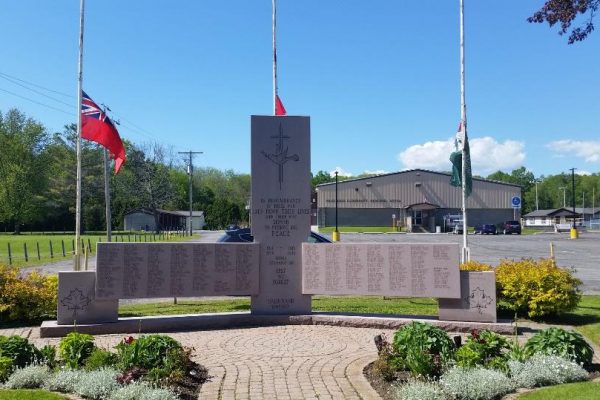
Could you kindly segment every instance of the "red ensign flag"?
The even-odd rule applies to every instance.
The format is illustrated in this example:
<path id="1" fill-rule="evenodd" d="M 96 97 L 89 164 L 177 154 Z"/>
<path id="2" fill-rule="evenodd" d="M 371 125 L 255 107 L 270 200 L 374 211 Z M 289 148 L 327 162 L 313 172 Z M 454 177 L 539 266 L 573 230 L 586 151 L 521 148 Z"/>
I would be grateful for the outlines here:
<path id="1" fill-rule="evenodd" d="M 284 116 L 286 115 L 286 111 L 278 95 L 276 95 L 275 108 L 275 115 L 278 116 Z"/>
<path id="2" fill-rule="evenodd" d="M 108 117 L 86 93 L 82 91 L 82 102 L 81 107 L 82 129 L 81 134 L 82 138 L 95 142 L 103 146 L 109 151 L 111 158 L 115 160 L 115 173 L 116 175 L 126 159 L 125 149 L 122 141 L 116 128 L 112 122 Z"/>

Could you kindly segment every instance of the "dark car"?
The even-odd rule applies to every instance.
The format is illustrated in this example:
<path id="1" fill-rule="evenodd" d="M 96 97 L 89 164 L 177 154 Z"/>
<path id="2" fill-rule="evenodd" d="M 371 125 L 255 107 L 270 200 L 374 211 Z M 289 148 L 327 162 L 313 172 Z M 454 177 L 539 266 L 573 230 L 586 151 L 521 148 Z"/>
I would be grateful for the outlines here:
<path id="1" fill-rule="evenodd" d="M 497 234 L 497 230 L 496 225 L 492 224 L 482 224 L 480 225 L 476 225 L 474 229 L 474 233 L 477 234 L 490 234 L 495 235 Z"/>
<path id="2" fill-rule="evenodd" d="M 503 230 L 503 234 L 510 234 L 515 233 L 520 235 L 522 230 L 521 225 L 519 221 L 505 221 L 503 224 L 502 228 Z"/>
<path id="3" fill-rule="evenodd" d="M 225 234 L 218 239 L 217 242 L 253 242 L 253 237 L 250 232 L 250 228 L 241 228 L 239 229 L 226 231 Z M 316 233 L 311 231 L 310 235 L 308 238 L 307 242 L 312 243 L 331 243 L 331 241 L 325 237 Z"/>

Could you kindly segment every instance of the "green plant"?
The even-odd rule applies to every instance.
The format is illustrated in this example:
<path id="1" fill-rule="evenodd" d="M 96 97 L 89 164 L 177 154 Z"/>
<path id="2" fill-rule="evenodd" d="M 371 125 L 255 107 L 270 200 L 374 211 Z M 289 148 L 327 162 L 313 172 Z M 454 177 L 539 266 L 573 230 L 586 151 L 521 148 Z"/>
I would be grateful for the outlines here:
<path id="1" fill-rule="evenodd" d="M 56 359 L 56 346 L 50 345 L 46 345 L 40 349 L 40 351 L 41 357 L 39 361 L 47 366 L 51 369 L 53 369 L 57 366 Z"/>
<path id="2" fill-rule="evenodd" d="M 451 398 L 457 400 L 480 400 L 497 399 L 504 395 L 513 391 L 515 387 L 511 380 L 501 372 L 478 367 L 465 369 L 460 367 L 456 367 L 451 369 L 442 375 L 439 381 L 445 393 Z"/>
<path id="3" fill-rule="evenodd" d="M 139 337 L 138 339 L 128 338 L 116 346 L 118 354 L 119 363 L 124 370 L 134 367 L 138 367 L 150 370 L 157 368 L 163 368 L 167 365 L 173 367 L 174 359 L 180 359 L 179 356 L 183 351 L 182 346 L 174 339 L 165 335 L 148 335 Z"/>
<path id="4" fill-rule="evenodd" d="M 533 388 L 531 387 L 554 385 L 584 380 L 588 378 L 588 373 L 578 364 L 558 356 L 538 354 L 533 356 L 525 362 L 509 361 L 508 365 L 511 377 L 519 387 Z"/>
<path id="5" fill-rule="evenodd" d="M 393 354 L 392 365 L 400 369 L 408 369 L 416 375 L 430 376 L 439 374 L 443 366 L 451 359 L 454 349 L 454 344 L 445 331 L 432 325 L 414 321 L 409 324 L 404 326 L 395 333 L 393 341 Z"/>
<path id="6" fill-rule="evenodd" d="M 143 383 L 138 383 L 136 382 L 123 387 L 112 393 L 109 400 L 136 400 L 140 399 L 149 400 L 178 400 L 179 398 L 171 391 L 166 389 L 154 388 Z"/>
<path id="7" fill-rule="evenodd" d="M 33 389 L 42 387 L 46 381 L 50 379 L 52 375 L 48 368 L 46 366 L 36 365 L 32 365 L 25 367 L 16 369 L 10 376 L 4 386 L 10 389 Z"/>
<path id="8" fill-rule="evenodd" d="M 500 264 L 495 268 L 496 273 L 497 287 L 502 306 L 514 311 L 521 315 L 526 315 L 531 318 L 538 318 L 549 315 L 557 315 L 575 309 L 581 298 L 581 294 L 578 288 L 582 281 L 574 277 L 571 269 L 556 267 L 551 259 L 523 259 L 519 261 L 509 260 L 501 260 Z"/>
<path id="9" fill-rule="evenodd" d="M 528 340 L 525 346 L 525 350 L 528 355 L 538 354 L 557 355 L 570 360 L 580 363 L 587 364 L 591 363 L 594 352 L 592 348 L 579 333 L 558 328 L 551 327 L 537 333 Z"/>
<path id="10" fill-rule="evenodd" d="M 70 332 L 69 334 L 61 339 L 59 346 L 60 354 L 67 367 L 74 369 L 81 367 L 89 356 L 90 356 L 95 347 L 93 336 L 76 332 Z"/>
<path id="11" fill-rule="evenodd" d="M 75 391 L 75 386 L 81 377 L 84 372 L 80 370 L 64 369 L 54 374 L 51 378 L 47 380 L 44 386 L 47 390 L 65 393 L 71 393 Z"/>
<path id="12" fill-rule="evenodd" d="M 401 400 L 446 400 L 447 398 L 439 384 L 435 382 L 412 380 L 403 385 L 396 387 L 395 390 Z"/>
<path id="13" fill-rule="evenodd" d="M 96 400 L 101 400 L 108 399 L 112 393 L 119 389 L 120 385 L 116 382 L 116 377 L 118 373 L 115 369 L 103 368 L 101 369 L 87 372 L 83 372 L 74 386 L 74 392 L 85 398 Z"/>
<path id="14" fill-rule="evenodd" d="M 0 356 L 8 357 L 12 359 L 14 369 L 15 368 L 22 368 L 37 361 L 41 360 L 42 355 L 38 349 L 25 338 L 18 336 L 12 336 L 8 337 L 4 336 L 0 336 Z"/>
<path id="15" fill-rule="evenodd" d="M 505 370 L 505 354 L 509 347 L 508 341 L 503 337 L 489 330 L 483 330 L 481 331 L 473 330 L 467 339 L 466 343 L 457 350 L 455 354 L 456 364 L 461 367 L 468 367 L 483 366 L 488 368 Z"/>
<path id="16" fill-rule="evenodd" d="M 57 301 L 57 277 L 42 275 L 36 272 L 33 272 L 23 277 L 19 273 L 18 269 L 0 264 L 0 315 L 7 320 L 34 321 L 47 316 L 52 317 L 56 315 Z"/>
<path id="17" fill-rule="evenodd" d="M 118 358 L 116 354 L 110 352 L 104 349 L 99 348 L 95 347 L 84 363 L 85 370 L 89 371 L 99 369 L 103 367 L 107 367 L 114 366 L 118 362 Z"/>
<path id="18" fill-rule="evenodd" d="M 461 271 L 493 271 L 493 269 L 491 265 L 479 262 L 472 260 L 463 263 L 461 263 L 459 267 Z"/>
<path id="19" fill-rule="evenodd" d="M 9 357 L 4 356 L 0 356 L 0 383 L 6 381 L 12 371 L 13 367 L 13 362 L 11 358 Z"/>

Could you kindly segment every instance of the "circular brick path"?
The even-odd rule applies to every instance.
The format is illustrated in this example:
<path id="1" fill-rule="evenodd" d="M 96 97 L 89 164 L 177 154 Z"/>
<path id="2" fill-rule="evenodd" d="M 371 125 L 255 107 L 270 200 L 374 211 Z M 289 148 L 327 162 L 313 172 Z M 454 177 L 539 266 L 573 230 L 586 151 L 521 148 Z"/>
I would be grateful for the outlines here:
<path id="1" fill-rule="evenodd" d="M 374 336 L 383 332 L 391 336 L 392 332 L 373 329 L 315 325 L 289 325 L 283 326 L 173 333 L 167 333 L 185 346 L 192 346 L 195 350 L 195 360 L 208 368 L 211 380 L 203 385 L 199 398 L 203 400 L 218 399 L 380 399 L 363 375 L 363 368 L 377 357 L 373 340 Z M 37 345 L 58 344 L 59 338 L 40 338 L 38 328 L 22 328 L 9 330 L 0 330 L 0 335 L 16 334 L 27 337 Z M 95 342 L 101 347 L 113 348 L 125 335 L 98 335 Z"/>

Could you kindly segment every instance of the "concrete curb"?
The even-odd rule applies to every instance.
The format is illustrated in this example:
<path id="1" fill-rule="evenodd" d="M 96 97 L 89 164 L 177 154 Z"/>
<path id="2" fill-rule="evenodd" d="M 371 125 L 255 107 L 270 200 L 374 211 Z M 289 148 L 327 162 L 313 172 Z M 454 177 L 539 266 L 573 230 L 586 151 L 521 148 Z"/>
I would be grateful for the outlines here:
<path id="1" fill-rule="evenodd" d="M 413 321 L 426 322 L 450 332 L 469 332 L 474 329 L 480 330 L 485 329 L 504 334 L 512 334 L 515 328 L 510 321 L 503 321 L 496 323 L 441 321 L 434 317 L 423 317 L 353 314 L 317 313 L 305 315 L 253 315 L 248 312 L 233 312 L 229 313 L 215 313 L 184 315 L 136 317 L 121 318 L 116 322 L 98 324 L 66 325 L 58 325 L 56 321 L 44 321 L 40 328 L 40 337 L 61 337 L 75 330 L 80 333 L 97 334 L 117 334 L 182 331 L 191 330 L 208 330 L 246 327 L 292 325 L 325 325 L 364 328 L 389 329 L 396 329 Z"/>

